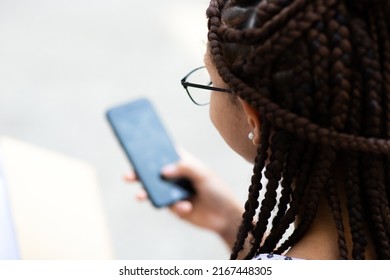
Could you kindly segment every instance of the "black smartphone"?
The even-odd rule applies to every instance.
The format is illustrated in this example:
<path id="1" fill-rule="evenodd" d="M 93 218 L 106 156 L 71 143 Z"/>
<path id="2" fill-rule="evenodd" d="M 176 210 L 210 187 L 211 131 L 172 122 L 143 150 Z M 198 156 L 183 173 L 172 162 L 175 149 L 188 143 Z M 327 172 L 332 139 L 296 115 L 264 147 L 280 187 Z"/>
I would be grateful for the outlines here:
<path id="1" fill-rule="evenodd" d="M 174 180 L 167 180 L 161 176 L 161 171 L 162 167 L 171 163 L 177 162 L 179 158 L 174 145 L 154 107 L 148 99 L 142 98 L 108 109 L 106 115 L 109 123 L 132 165 L 137 176 L 147 193 L 152 204 L 158 208 L 170 205 L 179 200 L 187 199 L 194 194 L 193 189 L 189 180 L 185 178 L 181 178 Z"/>

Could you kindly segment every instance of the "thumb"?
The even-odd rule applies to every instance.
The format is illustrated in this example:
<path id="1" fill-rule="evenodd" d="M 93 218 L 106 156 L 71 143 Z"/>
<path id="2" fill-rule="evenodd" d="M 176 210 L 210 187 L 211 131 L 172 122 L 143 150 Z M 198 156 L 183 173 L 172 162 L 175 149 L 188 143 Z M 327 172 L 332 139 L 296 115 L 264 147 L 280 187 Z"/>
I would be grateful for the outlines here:
<path id="1" fill-rule="evenodd" d="M 188 179 L 194 182 L 199 181 L 204 177 L 205 177 L 205 171 L 198 167 L 189 163 L 183 161 L 179 161 L 179 162 L 167 165 L 161 170 L 161 173 L 164 177 L 169 179 L 183 177 Z"/>

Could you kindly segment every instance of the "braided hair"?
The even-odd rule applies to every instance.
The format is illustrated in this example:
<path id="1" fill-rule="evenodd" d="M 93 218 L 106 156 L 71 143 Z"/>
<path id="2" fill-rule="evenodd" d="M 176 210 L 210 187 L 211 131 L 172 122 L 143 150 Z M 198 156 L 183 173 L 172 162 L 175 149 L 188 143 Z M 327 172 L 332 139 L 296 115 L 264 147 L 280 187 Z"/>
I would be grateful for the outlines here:
<path id="1" fill-rule="evenodd" d="M 340 259 L 364 259 L 369 235 L 374 242 L 376 256 L 381 259 L 390 259 L 390 51 L 390 2 L 385 0 L 211 0 L 207 13 L 209 32 L 208 36 L 211 57 L 220 75 L 236 95 L 243 99 L 259 112 L 261 119 L 261 141 L 255 161 L 251 183 L 243 217 L 231 255 L 231 259 L 236 259 L 249 239 L 251 246 L 245 258 L 249 259 L 260 253 L 282 253 L 295 244 L 302 238 L 315 219 L 320 198 L 325 197 L 330 207 L 338 237 Z M 336 162 L 342 164 L 343 186 L 336 185 L 333 178 Z M 259 193 L 263 188 L 261 180 L 264 175 L 267 180 L 264 197 L 259 202 Z M 346 225 L 352 237 L 351 253 L 346 243 Z M 292 232 L 286 231 L 298 216 L 300 221 Z M 341 192 L 346 196 L 347 206 L 342 208 Z M 348 213 L 348 224 L 344 222 L 342 213 L 345 209 Z"/>

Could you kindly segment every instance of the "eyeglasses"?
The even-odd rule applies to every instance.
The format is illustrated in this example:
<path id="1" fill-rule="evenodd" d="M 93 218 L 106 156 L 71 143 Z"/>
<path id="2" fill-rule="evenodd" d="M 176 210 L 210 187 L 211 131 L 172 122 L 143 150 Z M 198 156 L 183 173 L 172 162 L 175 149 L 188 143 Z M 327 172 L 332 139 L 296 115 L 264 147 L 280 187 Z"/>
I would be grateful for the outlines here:
<path id="1" fill-rule="evenodd" d="M 193 70 L 184 77 L 181 81 L 182 86 L 184 87 L 188 95 L 194 104 L 202 106 L 209 104 L 210 100 L 210 96 L 209 92 L 205 91 L 206 90 L 216 91 L 228 93 L 232 93 L 232 90 L 226 89 L 211 86 L 212 84 L 211 79 L 205 66 L 201 66 Z"/>

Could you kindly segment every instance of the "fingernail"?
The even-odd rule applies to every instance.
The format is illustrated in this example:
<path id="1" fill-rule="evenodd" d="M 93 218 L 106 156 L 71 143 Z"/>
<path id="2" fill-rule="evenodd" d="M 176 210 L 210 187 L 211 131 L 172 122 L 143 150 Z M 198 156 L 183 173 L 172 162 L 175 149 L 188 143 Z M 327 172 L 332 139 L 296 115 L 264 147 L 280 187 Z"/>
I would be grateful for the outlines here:
<path id="1" fill-rule="evenodd" d="M 168 165 L 167 165 L 163 167 L 161 173 L 162 171 L 162 174 L 166 175 L 175 174 L 177 171 L 177 166 L 174 164 L 170 164 Z"/>
<path id="2" fill-rule="evenodd" d="M 178 205 L 178 206 L 180 209 L 181 213 L 185 214 L 189 213 L 192 209 L 192 207 L 191 203 L 187 201 L 183 201 L 183 202 Z"/>

